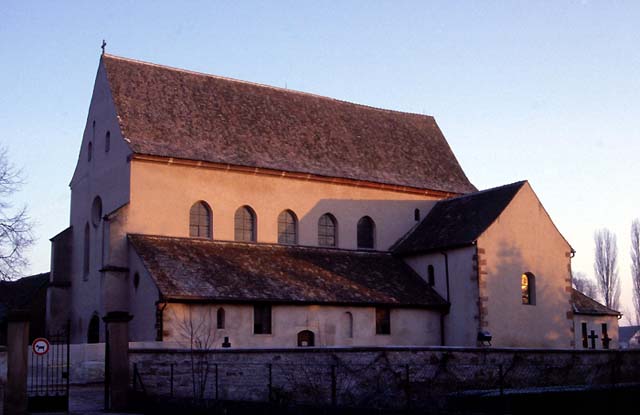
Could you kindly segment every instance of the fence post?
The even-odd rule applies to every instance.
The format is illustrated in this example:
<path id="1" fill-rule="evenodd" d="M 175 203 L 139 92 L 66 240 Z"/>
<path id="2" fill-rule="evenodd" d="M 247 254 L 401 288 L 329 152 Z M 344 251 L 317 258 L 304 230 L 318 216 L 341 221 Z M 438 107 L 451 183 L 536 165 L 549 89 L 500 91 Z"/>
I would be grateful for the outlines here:
<path id="1" fill-rule="evenodd" d="M 5 415 L 18 415 L 27 414 L 28 401 L 27 388 L 28 354 L 29 313 L 22 311 L 11 311 L 8 316 L 7 345 L 8 345 L 7 378 L 7 382 L 4 395 L 5 399 Z"/>
<path id="2" fill-rule="evenodd" d="M 499 364 L 499 386 L 500 394 L 499 401 L 500 409 L 501 413 L 507 413 L 507 409 L 506 398 L 504 394 L 504 373 L 503 364 Z"/>
<path id="3" fill-rule="evenodd" d="M 331 402 L 332 406 L 336 406 L 337 404 L 337 369 L 335 364 L 331 366 Z"/>
<path id="4" fill-rule="evenodd" d="M 170 366 L 170 397 L 173 398 L 174 394 L 174 363 L 171 363 Z"/>
<path id="5" fill-rule="evenodd" d="M 409 411 L 411 403 L 410 384 L 410 368 L 408 364 L 406 364 L 405 367 L 405 392 L 406 406 L 406 410 Z"/>
<path id="6" fill-rule="evenodd" d="M 215 396 L 216 402 L 219 398 L 219 373 L 218 364 L 216 363 L 214 364 L 215 368 Z"/>
<path id="7" fill-rule="evenodd" d="M 133 391 L 134 393 L 137 392 L 137 365 L 135 362 L 133 365 L 133 374 L 132 381 Z"/>
<path id="8" fill-rule="evenodd" d="M 270 363 L 266 366 L 268 366 L 268 401 L 271 402 L 272 402 L 272 377 L 272 364 Z"/>

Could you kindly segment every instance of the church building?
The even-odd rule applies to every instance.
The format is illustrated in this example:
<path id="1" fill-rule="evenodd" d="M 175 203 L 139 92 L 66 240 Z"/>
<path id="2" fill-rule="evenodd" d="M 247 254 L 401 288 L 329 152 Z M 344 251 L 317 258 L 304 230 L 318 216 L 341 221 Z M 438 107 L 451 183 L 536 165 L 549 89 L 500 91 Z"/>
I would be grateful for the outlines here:
<path id="1" fill-rule="evenodd" d="M 475 346 L 562 348 L 582 347 L 584 328 L 576 318 L 589 304 L 571 288 L 571 246 L 556 228 L 527 180 L 480 191 L 469 181 L 433 117 L 370 107 L 301 92 L 195 72 L 104 54 L 100 60 L 77 163 L 71 182 L 70 226 L 52 238 L 52 266 L 46 313 L 49 327 L 71 320 L 72 342 L 104 342 L 103 315 L 118 310 L 131 314 L 129 340 L 182 344 L 195 338 L 205 347 L 256 348 L 326 346 Z M 600 320 L 590 314 L 589 340 L 600 347 L 617 347 L 615 310 L 590 308 Z"/>

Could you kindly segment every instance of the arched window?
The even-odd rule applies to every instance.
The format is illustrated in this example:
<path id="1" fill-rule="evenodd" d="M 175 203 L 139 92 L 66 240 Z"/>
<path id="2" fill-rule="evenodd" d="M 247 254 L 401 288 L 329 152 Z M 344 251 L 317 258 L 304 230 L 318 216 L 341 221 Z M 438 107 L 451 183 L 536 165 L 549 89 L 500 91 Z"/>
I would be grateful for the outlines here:
<path id="1" fill-rule="evenodd" d="M 315 345 L 314 338 L 315 337 L 313 332 L 309 330 L 304 330 L 300 332 L 299 332 L 297 338 L 298 336 L 298 346 L 301 347 L 312 347 Z"/>
<path id="2" fill-rule="evenodd" d="M 351 312 L 345 312 L 344 315 L 344 334 L 346 338 L 352 338 L 353 336 L 353 316 Z"/>
<path id="3" fill-rule="evenodd" d="M 89 276 L 90 262 L 90 230 L 89 223 L 86 223 L 84 232 L 83 247 L 83 280 L 87 281 Z"/>
<path id="4" fill-rule="evenodd" d="M 88 144 L 88 161 L 90 162 L 92 160 L 93 146 L 91 140 Z"/>
<path id="5" fill-rule="evenodd" d="M 420 209 L 417 209 L 417 207 L 414 211 L 414 217 L 415 221 L 420 221 L 420 217 L 421 217 L 420 213 Z"/>
<path id="6" fill-rule="evenodd" d="M 298 232 L 298 223 L 296 215 L 290 210 L 283 210 L 278 217 L 278 243 L 285 244 L 297 244 L 298 238 L 297 234 Z"/>
<path id="7" fill-rule="evenodd" d="M 225 312 L 224 308 L 220 307 L 217 311 L 217 329 L 224 329 L 225 327 Z"/>
<path id="8" fill-rule="evenodd" d="M 326 213 L 320 217 L 318 223 L 318 242 L 319 246 L 324 246 L 333 247 L 337 246 L 337 220 L 331 213 Z"/>
<path id="9" fill-rule="evenodd" d="M 97 228 L 99 225 L 102 219 L 102 204 L 100 196 L 96 196 L 93 201 L 91 211 L 91 219 L 93 226 Z"/>
<path id="10" fill-rule="evenodd" d="M 205 202 L 201 201 L 194 203 L 190 209 L 189 231 L 190 237 L 205 238 L 212 238 L 212 228 L 211 224 L 212 220 L 211 210 Z"/>
<path id="11" fill-rule="evenodd" d="M 139 286 L 140 281 L 140 277 L 139 273 L 136 272 L 134 275 L 133 281 L 134 289 L 137 290 Z"/>
<path id="12" fill-rule="evenodd" d="M 98 316 L 94 314 L 89 323 L 87 335 L 87 343 L 99 343 L 99 318 Z"/>
<path id="13" fill-rule="evenodd" d="M 234 223 L 235 237 L 235 241 L 256 242 L 256 216 L 254 211 L 248 206 L 241 206 L 235 213 Z"/>
<path id="14" fill-rule="evenodd" d="M 535 277 L 531 272 L 526 272 L 521 275 L 521 284 L 522 304 L 535 305 Z"/>
<path id="15" fill-rule="evenodd" d="M 430 286 L 434 286 L 435 284 L 435 274 L 433 265 L 429 264 L 431 265 L 428 265 L 428 283 Z"/>
<path id="16" fill-rule="evenodd" d="M 360 249 L 375 249 L 375 224 L 373 220 L 368 216 L 364 216 L 358 221 L 357 228 L 357 247 Z"/>
<path id="17" fill-rule="evenodd" d="M 111 135 L 110 131 L 107 131 L 105 137 L 105 152 L 107 152 L 107 154 L 110 150 L 110 141 Z"/>

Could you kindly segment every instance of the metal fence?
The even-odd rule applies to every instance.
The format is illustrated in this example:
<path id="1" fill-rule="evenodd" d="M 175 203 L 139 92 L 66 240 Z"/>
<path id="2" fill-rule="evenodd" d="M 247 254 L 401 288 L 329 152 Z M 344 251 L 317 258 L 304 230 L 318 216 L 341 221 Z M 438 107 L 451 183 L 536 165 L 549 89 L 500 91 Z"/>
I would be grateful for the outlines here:
<path id="1" fill-rule="evenodd" d="M 233 401 L 269 403 L 280 407 L 303 406 L 333 408 L 353 408 L 408 412 L 443 412 L 455 409 L 464 412 L 470 407 L 495 406 L 505 407 L 519 400 L 540 397 L 582 396 L 607 393 L 606 398 L 620 400 L 611 396 L 612 391 L 631 389 L 639 391 L 640 373 L 609 361 L 587 364 L 572 361 L 555 364 L 532 362 L 522 359 L 514 359 L 509 364 L 459 363 L 445 361 L 405 364 L 395 364 L 376 359 L 366 364 L 337 362 L 333 364 L 301 363 L 266 363 L 217 361 L 206 354 L 198 356 L 183 355 L 181 359 L 165 364 L 134 363 L 132 387 L 139 395 L 161 400 L 188 400 L 195 403 Z"/>

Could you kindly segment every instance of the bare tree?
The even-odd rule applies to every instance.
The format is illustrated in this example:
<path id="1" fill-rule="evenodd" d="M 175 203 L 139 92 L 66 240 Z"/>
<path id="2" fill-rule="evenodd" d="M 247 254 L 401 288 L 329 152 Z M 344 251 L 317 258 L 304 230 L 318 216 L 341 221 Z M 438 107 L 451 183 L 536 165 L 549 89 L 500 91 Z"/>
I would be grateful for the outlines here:
<path id="1" fill-rule="evenodd" d="M 572 282 L 575 289 L 588 296 L 595 299 L 598 299 L 598 289 L 596 281 L 584 273 L 580 272 L 576 272 L 572 274 Z"/>
<path id="2" fill-rule="evenodd" d="M 214 313 L 213 307 L 198 307 L 188 306 L 182 316 L 178 316 L 173 310 L 174 319 L 178 330 L 179 342 L 190 350 L 190 356 L 193 396 L 194 402 L 202 402 L 205 398 L 205 394 L 210 371 L 209 362 L 209 351 L 215 348 L 215 343 L 217 339 L 216 321 Z"/>
<path id="3" fill-rule="evenodd" d="M 635 324 L 640 324 L 640 220 L 636 219 L 632 222 L 631 231 L 631 273 L 633 285 L 633 303 L 635 311 L 635 317 L 636 319 Z"/>
<path id="4" fill-rule="evenodd" d="M 594 269 L 601 295 L 607 307 L 617 310 L 619 308 L 620 286 L 617 265 L 617 248 L 616 235 L 609 230 L 604 228 L 594 232 L 595 250 L 595 256 Z"/>
<path id="5" fill-rule="evenodd" d="M 0 146 L 0 280 L 11 280 L 22 276 L 23 271 L 28 262 L 25 253 L 26 249 L 33 244 L 32 224 L 28 216 L 26 207 L 14 208 L 10 200 L 11 196 L 23 185 L 21 173 L 9 162 L 6 149 Z"/>

